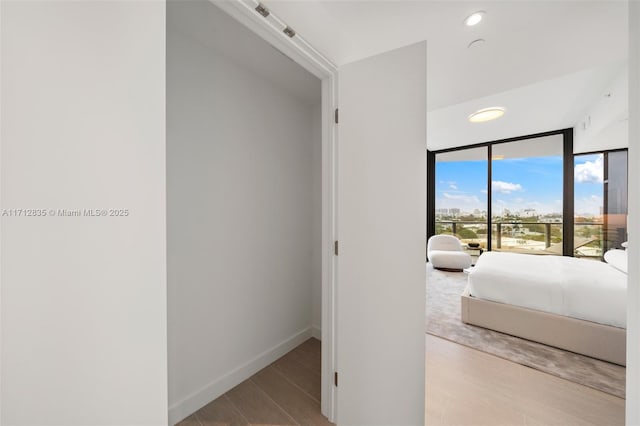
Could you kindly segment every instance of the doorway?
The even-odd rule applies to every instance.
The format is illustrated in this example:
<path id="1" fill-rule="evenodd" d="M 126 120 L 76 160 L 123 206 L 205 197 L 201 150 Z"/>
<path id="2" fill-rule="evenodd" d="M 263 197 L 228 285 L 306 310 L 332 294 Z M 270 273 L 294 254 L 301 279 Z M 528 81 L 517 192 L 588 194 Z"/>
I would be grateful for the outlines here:
<path id="1" fill-rule="evenodd" d="M 431 200 L 434 234 L 452 233 L 465 243 L 476 243 L 484 249 L 522 254 L 559 255 L 602 259 L 603 247 L 621 249 L 626 238 L 627 192 L 627 171 L 626 150 L 573 155 L 571 129 L 529 141 L 525 138 L 457 148 L 427 154 L 433 169 Z M 460 305 L 459 294 L 469 288 L 476 267 L 467 270 L 469 278 L 461 273 L 440 272 L 428 267 L 429 275 L 427 291 L 427 333 L 486 353 L 560 377 L 571 382 L 576 391 L 585 386 L 601 391 L 596 403 L 616 424 L 623 421 L 626 370 L 621 366 L 568 352 L 564 355 L 549 346 L 538 346 L 533 338 L 524 345 L 514 336 L 494 333 L 501 328 L 471 328 L 460 323 Z M 591 368 L 600 383 L 580 381 L 575 368 L 581 362 L 588 366 L 598 363 L 603 369 Z M 618 288 L 625 289 L 627 276 L 603 264 L 603 269 L 609 268 L 618 279 Z M 518 347 L 518 359 L 498 349 Z M 554 358 L 555 371 L 546 367 L 544 360 Z M 604 279 L 611 291 L 615 280 Z M 510 285 L 518 284 L 518 276 L 513 276 Z M 441 349 L 466 352 L 455 347 Z M 598 378 L 598 371 L 607 371 L 606 375 Z M 615 307 L 625 315 L 621 303 Z M 613 175 L 608 175 L 607 167 L 612 167 Z M 572 406 L 556 407 L 561 411 Z M 587 266 L 593 262 L 581 260 Z M 495 276 L 506 274 L 500 270 Z M 556 273 L 552 267 L 547 272 Z M 612 206 L 607 200 L 612 197 Z"/>
<path id="2" fill-rule="evenodd" d="M 171 425 L 194 412 L 310 338 L 322 338 L 323 283 L 325 279 L 326 205 L 325 182 L 324 101 L 322 80 L 299 65 L 233 17 L 223 6 L 202 0 L 195 2 L 172 1 L 167 3 L 167 198 L 169 345 L 169 416 Z"/>

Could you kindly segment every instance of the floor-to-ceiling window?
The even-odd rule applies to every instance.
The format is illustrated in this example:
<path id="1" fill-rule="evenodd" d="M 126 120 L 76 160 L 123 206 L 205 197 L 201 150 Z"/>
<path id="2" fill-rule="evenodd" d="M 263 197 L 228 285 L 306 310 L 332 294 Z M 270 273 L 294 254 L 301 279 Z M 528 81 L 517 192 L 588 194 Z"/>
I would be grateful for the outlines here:
<path id="1" fill-rule="evenodd" d="M 605 176 L 605 213 L 604 217 L 605 221 L 605 234 L 604 245 L 605 251 L 614 248 L 621 248 L 623 243 L 627 241 L 628 190 L 628 175 L 627 150 L 605 152 L 606 165 Z"/>
<path id="2" fill-rule="evenodd" d="M 467 246 L 475 243 L 485 250 L 509 251 L 521 253 L 571 255 L 571 244 L 567 249 L 566 239 L 570 245 L 574 234 L 567 236 L 565 226 L 572 228 L 573 204 L 573 164 L 567 165 L 566 158 L 572 159 L 571 128 L 560 131 L 439 151 L 432 153 L 435 169 L 430 195 L 433 206 L 431 234 L 454 234 Z M 571 201 L 567 202 L 567 194 Z"/>
<path id="3" fill-rule="evenodd" d="M 554 254 L 561 255 L 563 251 L 562 239 L 563 217 L 563 147 L 562 134 L 492 145 L 492 181 L 491 185 L 492 203 L 492 250 L 539 254 Z"/>
<path id="4" fill-rule="evenodd" d="M 574 226 L 574 256 L 599 259 L 603 256 L 604 212 L 604 153 L 591 154 L 575 155 L 574 160 L 574 171 L 575 175 L 574 182 L 575 209 Z"/>
<path id="5" fill-rule="evenodd" d="M 487 248 L 487 178 L 488 164 L 486 147 L 475 148 L 436 154 L 435 214 L 436 222 L 436 234 L 446 233 L 455 235 L 464 243 L 478 243 L 480 247 Z"/>
<path id="6" fill-rule="evenodd" d="M 606 151 L 574 155 L 574 182 L 575 206 L 574 229 L 574 254 L 578 257 L 600 259 L 607 250 L 614 248 L 621 248 L 627 237 L 627 192 L 628 188 L 627 171 L 627 150 Z"/>

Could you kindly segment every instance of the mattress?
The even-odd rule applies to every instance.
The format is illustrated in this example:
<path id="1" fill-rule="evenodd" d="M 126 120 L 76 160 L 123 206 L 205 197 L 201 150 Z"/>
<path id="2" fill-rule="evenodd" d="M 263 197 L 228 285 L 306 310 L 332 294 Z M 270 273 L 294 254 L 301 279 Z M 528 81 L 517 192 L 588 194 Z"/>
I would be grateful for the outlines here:
<path id="1" fill-rule="evenodd" d="M 597 261 L 550 255 L 533 255 L 497 252 L 487 252 L 480 256 L 475 266 L 468 275 L 468 283 L 471 296 L 483 299 L 566 316 L 622 328 L 626 328 L 626 303 L 627 275 L 607 264 Z"/>

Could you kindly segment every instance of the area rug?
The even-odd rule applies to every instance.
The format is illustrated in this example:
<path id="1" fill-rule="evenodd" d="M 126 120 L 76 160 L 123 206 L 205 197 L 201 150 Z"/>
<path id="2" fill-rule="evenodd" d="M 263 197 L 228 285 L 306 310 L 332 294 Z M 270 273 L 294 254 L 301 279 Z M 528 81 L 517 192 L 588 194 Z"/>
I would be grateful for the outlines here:
<path id="1" fill-rule="evenodd" d="M 428 263 L 427 268 L 427 305 L 426 332 L 431 334 L 541 371 L 583 385 L 623 398 L 625 397 L 625 379 L 626 369 L 621 366 L 527 340 L 475 326 L 463 324 L 461 320 L 460 297 L 467 283 L 467 274 L 463 272 L 447 272 L 435 269 Z"/>

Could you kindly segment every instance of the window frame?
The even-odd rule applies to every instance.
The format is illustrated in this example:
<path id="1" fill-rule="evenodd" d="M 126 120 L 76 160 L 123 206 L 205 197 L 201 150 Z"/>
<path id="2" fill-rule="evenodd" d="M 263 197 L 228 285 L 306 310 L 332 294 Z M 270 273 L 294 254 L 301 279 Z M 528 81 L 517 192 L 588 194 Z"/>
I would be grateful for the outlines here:
<path id="1" fill-rule="evenodd" d="M 492 146 L 500 144 L 557 135 L 562 135 L 563 141 L 563 231 L 563 256 L 573 256 L 574 234 L 574 162 L 573 141 L 573 128 L 566 128 L 557 130 L 521 136 L 437 150 L 427 150 L 427 240 L 435 234 L 435 220 L 436 176 L 435 172 L 436 156 L 444 153 L 486 147 L 487 153 L 487 250 L 492 251 L 492 190 L 490 182 L 492 181 Z"/>

